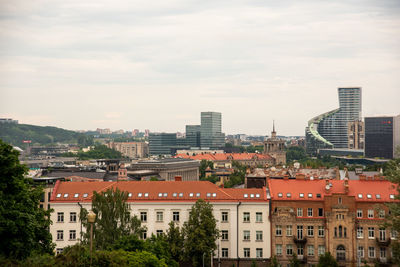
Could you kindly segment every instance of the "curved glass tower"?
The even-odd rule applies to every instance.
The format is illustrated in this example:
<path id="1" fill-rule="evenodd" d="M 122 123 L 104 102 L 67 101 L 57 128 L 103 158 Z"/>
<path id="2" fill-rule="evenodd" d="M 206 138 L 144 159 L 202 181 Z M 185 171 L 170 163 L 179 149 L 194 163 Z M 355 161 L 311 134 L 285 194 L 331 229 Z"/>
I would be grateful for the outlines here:
<path id="1" fill-rule="evenodd" d="M 339 108 L 335 110 L 322 114 L 310 120 L 306 129 L 307 152 L 310 154 L 315 154 L 319 148 L 348 148 L 348 122 L 361 120 L 362 103 L 361 94 L 361 87 L 356 87 L 354 88 L 338 88 L 339 102 Z"/>

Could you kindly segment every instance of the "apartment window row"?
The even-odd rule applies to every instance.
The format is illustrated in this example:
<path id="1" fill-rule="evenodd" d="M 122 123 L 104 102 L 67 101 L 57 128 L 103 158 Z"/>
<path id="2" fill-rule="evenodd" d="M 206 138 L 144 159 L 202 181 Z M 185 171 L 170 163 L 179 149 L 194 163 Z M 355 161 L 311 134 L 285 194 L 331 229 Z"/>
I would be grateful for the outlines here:
<path id="1" fill-rule="evenodd" d="M 164 220 L 164 212 L 162 211 L 156 211 L 156 222 L 163 222 Z M 180 212 L 178 211 L 173 211 L 172 214 L 172 221 L 177 222 L 181 221 L 180 220 Z M 140 211 L 140 218 L 141 222 L 147 222 L 148 218 L 148 214 L 146 211 L 142 211 L 141 213 Z"/>
<path id="2" fill-rule="evenodd" d="M 324 237 L 325 235 L 325 231 L 324 226 L 318 226 L 318 228 L 312 225 L 308 225 L 306 229 L 307 229 L 307 236 L 312 237 L 315 235 L 314 230 L 318 230 L 318 237 Z M 283 226 L 281 225 L 276 225 L 275 228 L 275 235 L 278 236 L 282 236 L 283 230 Z M 293 234 L 293 226 L 291 225 L 287 225 L 286 228 L 286 236 L 292 236 Z M 304 226 L 300 225 L 297 227 L 297 231 L 298 237 L 303 237 L 303 227 Z"/>
<path id="3" fill-rule="evenodd" d="M 306 210 L 307 214 L 306 212 L 307 217 L 314 217 L 314 209 L 312 208 L 307 208 Z M 303 208 L 297 208 L 297 217 L 304 217 Z M 315 214 L 319 217 L 323 217 L 324 215 L 324 213 L 323 208 L 318 208 L 317 210 L 317 214 Z"/>
<path id="4" fill-rule="evenodd" d="M 379 237 L 378 235 L 379 240 L 385 241 L 386 239 L 386 229 L 384 228 L 380 228 L 378 231 L 379 235 Z M 374 239 L 375 237 L 375 228 L 373 227 L 369 227 L 367 228 L 368 232 L 368 238 L 370 239 Z M 364 238 L 364 231 L 363 227 L 357 227 L 357 238 Z M 392 231 L 391 234 L 391 238 L 395 238 L 396 234 L 396 233 Z"/>
<path id="5" fill-rule="evenodd" d="M 304 255 L 304 246 L 302 245 L 295 246 L 292 244 L 287 244 L 286 247 L 286 255 L 290 256 L 294 254 L 294 248 L 297 248 L 296 254 L 299 255 Z M 283 254 L 283 245 L 281 244 L 276 244 L 275 247 L 275 254 L 279 256 L 282 256 Z M 314 245 L 308 245 L 306 248 L 308 257 L 309 256 L 314 256 L 315 254 L 315 249 Z M 324 245 L 320 245 L 319 244 L 317 254 L 318 252 L 318 256 L 321 255 L 325 254 L 325 247 Z"/>
<path id="6" fill-rule="evenodd" d="M 57 241 L 63 241 L 64 239 L 64 230 L 57 230 Z M 76 230 L 69 230 L 69 240 L 73 241 L 76 240 Z"/>
<path id="7" fill-rule="evenodd" d="M 250 212 L 243 212 L 243 222 L 250 222 Z M 261 212 L 256 212 L 256 222 L 263 222 L 263 213 Z"/>
<path id="8" fill-rule="evenodd" d="M 251 253 L 251 249 L 249 248 L 243 248 L 243 257 L 245 258 L 249 258 L 254 257 Z M 263 249 L 261 248 L 256 248 L 256 258 L 263 258 Z"/>
<path id="9" fill-rule="evenodd" d="M 243 233 L 243 240 L 245 241 L 249 241 L 251 240 L 250 235 L 251 237 L 250 232 L 250 230 L 244 230 Z M 258 241 L 263 241 L 263 231 L 255 231 L 255 240 Z"/>
<path id="10" fill-rule="evenodd" d="M 69 222 L 76 222 L 77 220 L 77 213 L 75 212 L 70 212 L 69 215 L 70 213 L 70 218 Z M 57 215 L 57 222 L 62 223 L 60 222 L 64 222 L 64 212 L 58 212 Z"/>
<path id="11" fill-rule="evenodd" d="M 374 218 L 375 214 L 375 211 L 372 209 L 368 209 L 367 212 L 367 218 Z M 378 211 L 378 218 L 385 218 L 385 210 L 382 209 Z M 363 218 L 363 210 L 361 209 L 357 209 L 357 218 Z"/>

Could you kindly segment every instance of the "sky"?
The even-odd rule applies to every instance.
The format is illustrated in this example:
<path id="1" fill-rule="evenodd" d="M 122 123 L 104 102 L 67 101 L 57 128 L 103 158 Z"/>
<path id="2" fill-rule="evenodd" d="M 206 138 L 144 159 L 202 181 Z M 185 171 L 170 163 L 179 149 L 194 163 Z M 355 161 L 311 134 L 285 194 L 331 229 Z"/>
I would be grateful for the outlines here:
<path id="1" fill-rule="evenodd" d="M 270 135 L 274 119 L 278 135 L 303 135 L 308 120 L 317 115 L 338 107 L 337 87 L 362 87 L 363 116 L 390 115 L 400 114 L 400 0 L 273 1 L 267 0 L 236 1 L 232 0 L 110 1 L 60 0 L 40 1 L 0 0 L 0 117 L 10 117 L 27 124 L 48 125 L 74 130 L 93 130 L 97 128 L 109 128 L 116 130 L 149 129 L 154 132 L 184 132 L 185 124 L 200 124 L 200 111 L 222 111 L 222 131 L 228 134 L 241 133 L 259 135 Z"/>

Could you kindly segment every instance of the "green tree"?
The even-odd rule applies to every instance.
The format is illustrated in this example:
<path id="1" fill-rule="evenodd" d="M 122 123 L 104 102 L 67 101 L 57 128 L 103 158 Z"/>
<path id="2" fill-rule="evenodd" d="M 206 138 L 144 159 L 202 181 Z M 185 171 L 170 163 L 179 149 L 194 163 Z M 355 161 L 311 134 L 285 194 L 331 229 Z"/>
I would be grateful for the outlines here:
<path id="1" fill-rule="evenodd" d="M 384 174 L 388 180 L 397 185 L 397 189 L 398 193 L 395 197 L 396 200 L 400 200 L 400 159 L 395 159 L 388 162 L 385 169 Z M 400 202 L 395 202 L 387 204 L 390 212 L 386 219 L 385 227 L 389 228 L 393 230 L 398 233 L 400 233 Z M 392 259 L 395 264 L 400 265 L 400 243 L 398 239 L 392 241 L 392 246 L 393 255 Z"/>
<path id="2" fill-rule="evenodd" d="M 163 234 L 156 236 L 153 233 L 152 236 L 145 241 L 145 251 L 147 251 L 153 254 L 159 259 L 163 260 L 166 262 L 168 266 L 173 267 L 178 267 L 179 265 L 172 257 L 171 253 L 170 246 L 167 241 L 166 236 Z"/>
<path id="3" fill-rule="evenodd" d="M 307 157 L 306 153 L 304 148 L 299 146 L 291 146 L 287 148 L 286 152 L 286 156 L 287 160 L 289 163 L 293 161 L 297 160 L 297 161 L 306 159 Z"/>
<path id="4" fill-rule="evenodd" d="M 52 243 L 52 238 L 48 230 L 51 223 L 50 218 L 50 211 L 46 211 L 39 207 L 40 200 L 43 190 L 41 187 L 33 187 L 28 183 L 28 179 L 24 177 L 28 169 L 19 163 L 18 156 L 18 152 L 9 145 L 0 140 L 0 241 L 0 256 L 10 258 L 23 259 L 29 256 L 33 253 L 47 253 L 52 254 L 54 246 Z"/>
<path id="5" fill-rule="evenodd" d="M 176 261 L 179 262 L 183 260 L 183 256 L 184 238 L 182 231 L 181 232 L 178 225 L 177 227 L 173 221 L 172 220 L 169 224 L 169 228 L 167 231 L 166 236 L 166 240 L 169 245 L 169 246 L 171 253 L 172 258 Z"/>
<path id="6" fill-rule="evenodd" d="M 213 169 L 213 165 L 214 166 L 212 161 L 202 160 L 201 160 L 199 169 L 200 177 L 200 178 L 204 178 L 205 176 L 205 169 L 206 171 L 207 167 L 210 167 L 212 169 Z"/>
<path id="7" fill-rule="evenodd" d="M 300 267 L 301 265 L 300 261 L 295 253 L 294 253 L 289 261 L 290 262 L 290 266 L 293 267 Z"/>
<path id="8" fill-rule="evenodd" d="M 326 254 L 320 255 L 319 260 L 317 267 L 338 267 L 338 264 L 332 255 L 328 252 L 324 253 Z"/>
<path id="9" fill-rule="evenodd" d="M 219 231 L 216 227 L 216 220 L 213 215 L 213 209 L 211 204 L 201 199 L 199 199 L 191 209 L 188 221 L 184 222 L 183 231 L 185 237 L 184 248 L 185 259 L 192 262 L 193 266 L 199 266 L 202 264 L 204 255 L 204 260 L 208 267 L 210 260 L 210 255 L 216 248 L 216 241 L 219 235 Z"/>
<path id="10" fill-rule="evenodd" d="M 121 191 L 117 188 L 115 190 L 111 188 L 106 191 L 101 193 L 93 192 L 92 209 L 96 216 L 96 218 L 93 229 L 94 237 L 94 244 L 97 249 L 105 249 L 113 244 L 123 236 L 132 235 L 139 236 L 144 229 L 141 225 L 140 220 L 135 216 L 132 217 L 130 213 L 130 208 L 126 201 L 129 193 Z M 86 229 L 90 229 L 87 221 L 87 211 L 82 209 L 80 216 L 83 225 Z M 83 238 L 87 241 L 89 238 L 89 233 L 85 233 Z"/>
<path id="11" fill-rule="evenodd" d="M 276 256 L 275 255 L 271 258 L 271 262 L 270 267 L 279 267 L 280 265 L 278 261 Z"/>

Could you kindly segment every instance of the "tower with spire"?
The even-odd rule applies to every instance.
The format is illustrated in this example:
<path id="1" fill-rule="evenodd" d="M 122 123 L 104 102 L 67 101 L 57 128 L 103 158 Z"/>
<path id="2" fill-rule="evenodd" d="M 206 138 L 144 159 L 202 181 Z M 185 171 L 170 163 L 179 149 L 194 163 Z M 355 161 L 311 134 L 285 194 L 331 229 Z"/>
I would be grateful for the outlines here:
<path id="1" fill-rule="evenodd" d="M 271 137 L 267 139 L 264 143 L 264 154 L 268 154 L 272 157 L 275 158 L 275 162 L 277 165 L 286 164 L 286 162 L 285 141 L 277 137 L 275 127 L 275 122 L 273 119 L 273 129 L 271 133 Z"/>

